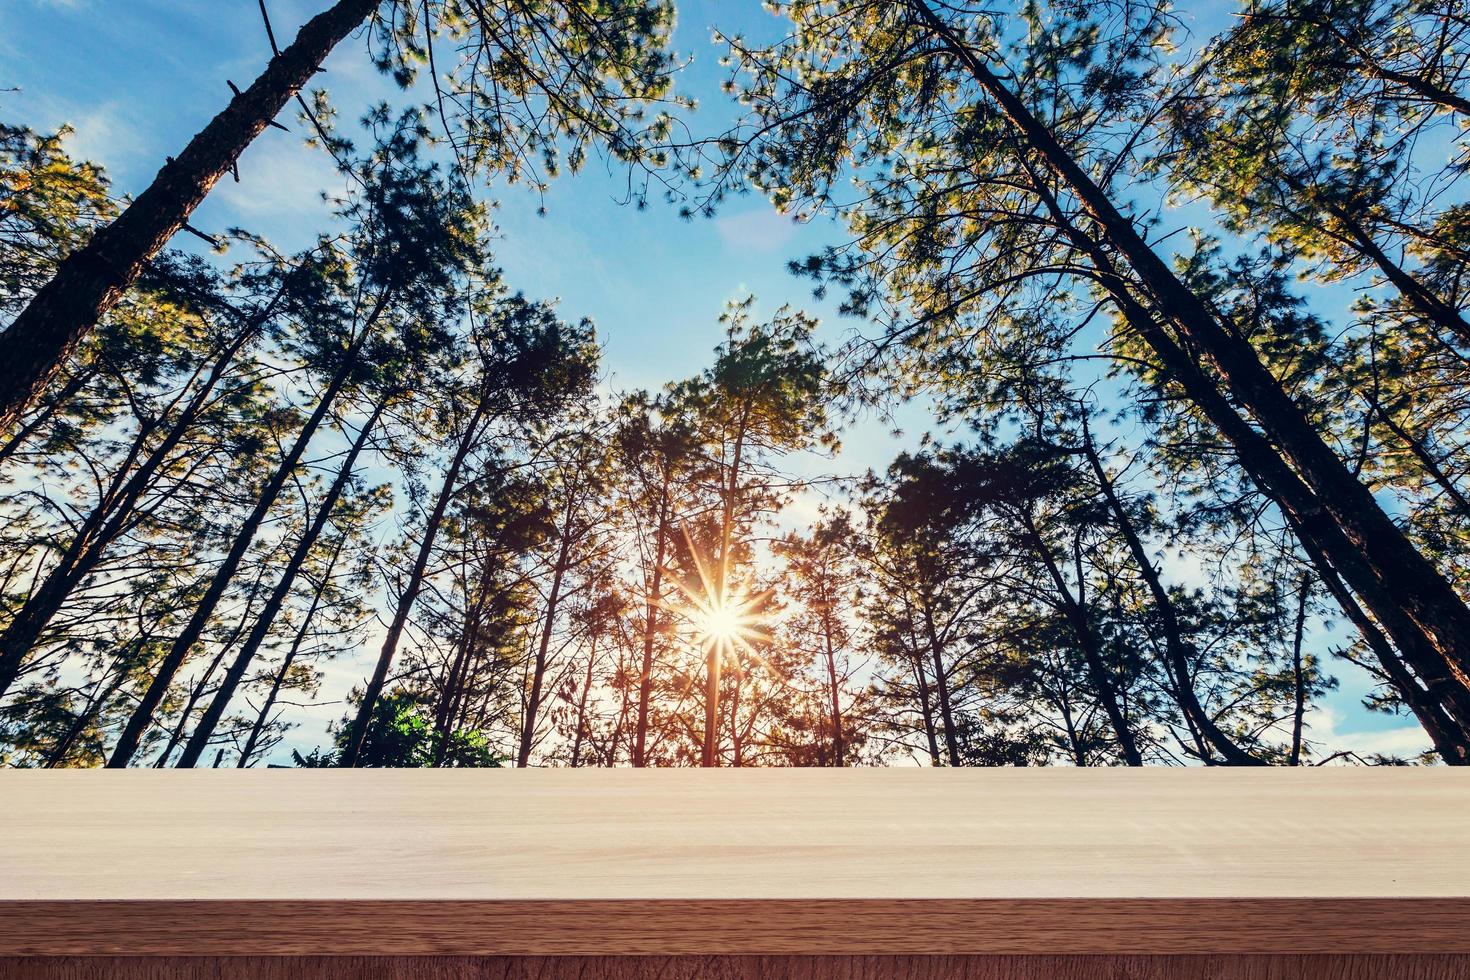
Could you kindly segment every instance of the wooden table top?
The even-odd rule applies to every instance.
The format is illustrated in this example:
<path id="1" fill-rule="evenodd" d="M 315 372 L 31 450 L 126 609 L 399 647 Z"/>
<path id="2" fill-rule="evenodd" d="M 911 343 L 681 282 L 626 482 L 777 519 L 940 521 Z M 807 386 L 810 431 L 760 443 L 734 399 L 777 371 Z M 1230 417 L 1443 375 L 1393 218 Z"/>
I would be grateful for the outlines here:
<path id="1" fill-rule="evenodd" d="M 1360 952 L 1470 951 L 1470 776 L 1450 769 L 1319 768 L 1292 770 L 505 770 L 0 772 L 0 954 L 255 952 L 529 954 L 646 953 L 1337 952 L 1348 942 Z"/>

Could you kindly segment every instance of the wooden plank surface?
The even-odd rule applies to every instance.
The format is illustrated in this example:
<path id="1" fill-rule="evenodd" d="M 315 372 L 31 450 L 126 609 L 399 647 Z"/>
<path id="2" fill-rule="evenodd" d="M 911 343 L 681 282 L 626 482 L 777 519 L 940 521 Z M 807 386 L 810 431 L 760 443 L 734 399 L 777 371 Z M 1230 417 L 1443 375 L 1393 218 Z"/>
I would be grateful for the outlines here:
<path id="1" fill-rule="evenodd" d="M 983 770 L 1 772 L 0 954 L 131 953 L 637 954 L 740 953 L 1470 952 L 1470 779 L 1452 770 L 1344 769 L 1299 770 Z"/>
<path id="2" fill-rule="evenodd" d="M 1470 956 L 1277 956 L 1185 957 L 1132 956 L 1103 958 L 1078 956 L 994 957 L 713 957 L 643 958 L 615 957 L 466 959 L 451 957 L 397 958 L 77 958 L 0 962 L 0 980 L 1461 980 L 1470 974 Z"/>
<path id="3" fill-rule="evenodd" d="M 0 835 L 0 899 L 445 899 L 1285 897 L 1464 897 L 1470 894 L 1470 778 L 1454 770 L 1341 768 L 1301 770 L 877 770 L 83 771 L 0 773 L 5 832 Z"/>
<path id="4" fill-rule="evenodd" d="M 53 902 L 0 902 L 0 955 L 443 955 L 526 956 L 751 954 L 864 955 L 952 954 L 956 955 L 1285 953 L 1289 954 L 1470 952 L 1470 900 L 1460 899 L 956 899 L 471 901 Z"/>

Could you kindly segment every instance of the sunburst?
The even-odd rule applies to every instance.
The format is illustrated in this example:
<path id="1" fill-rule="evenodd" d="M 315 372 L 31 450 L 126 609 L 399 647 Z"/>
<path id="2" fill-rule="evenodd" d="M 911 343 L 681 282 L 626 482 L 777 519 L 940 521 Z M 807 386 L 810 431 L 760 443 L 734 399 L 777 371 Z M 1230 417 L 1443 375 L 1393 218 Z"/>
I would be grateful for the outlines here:
<path id="1" fill-rule="evenodd" d="M 679 603 L 659 602 L 663 608 L 686 619 L 697 632 L 701 649 L 707 653 L 715 649 L 722 658 L 731 658 L 738 649 L 758 656 L 755 645 L 770 641 L 770 634 L 762 625 L 764 618 L 763 609 L 772 594 L 770 589 L 755 591 L 747 583 L 730 583 L 725 568 L 711 566 L 684 528 L 684 535 L 698 575 L 698 584 L 691 584 L 676 575 L 673 581 L 685 600 Z"/>

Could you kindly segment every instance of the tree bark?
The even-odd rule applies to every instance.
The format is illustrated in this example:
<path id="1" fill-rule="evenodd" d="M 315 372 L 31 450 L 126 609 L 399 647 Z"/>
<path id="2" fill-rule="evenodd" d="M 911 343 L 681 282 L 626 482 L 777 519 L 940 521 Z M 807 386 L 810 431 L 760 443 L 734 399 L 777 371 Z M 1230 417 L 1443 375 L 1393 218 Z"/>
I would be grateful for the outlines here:
<path id="1" fill-rule="evenodd" d="M 120 215 L 59 264 L 52 278 L 0 336 L 0 362 L 7 366 L 0 374 L 0 432 L 9 432 L 98 320 L 118 302 L 149 260 L 161 250 L 243 152 L 317 70 L 332 48 L 374 13 L 381 0 L 341 0 L 305 24 L 291 45 L 272 58 L 265 71 L 197 134 L 176 158 L 169 158 L 150 185 Z"/>

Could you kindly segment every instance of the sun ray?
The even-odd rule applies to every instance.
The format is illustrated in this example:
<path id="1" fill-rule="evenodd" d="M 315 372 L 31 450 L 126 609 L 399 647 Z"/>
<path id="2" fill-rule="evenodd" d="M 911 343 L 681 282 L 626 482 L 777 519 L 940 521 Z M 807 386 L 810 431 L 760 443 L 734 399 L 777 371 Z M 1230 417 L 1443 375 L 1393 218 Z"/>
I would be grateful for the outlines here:
<path id="1" fill-rule="evenodd" d="M 746 583 L 721 583 L 713 571 L 686 528 L 684 533 L 699 581 L 694 585 L 675 575 L 672 581 L 684 601 L 659 600 L 655 605 L 686 620 L 698 634 L 700 648 L 707 653 L 717 647 L 722 658 L 731 658 L 736 651 L 746 652 L 758 659 L 757 645 L 770 641 L 770 634 L 761 624 L 764 618 L 764 606 L 774 592 L 770 588 L 755 593 Z"/>

